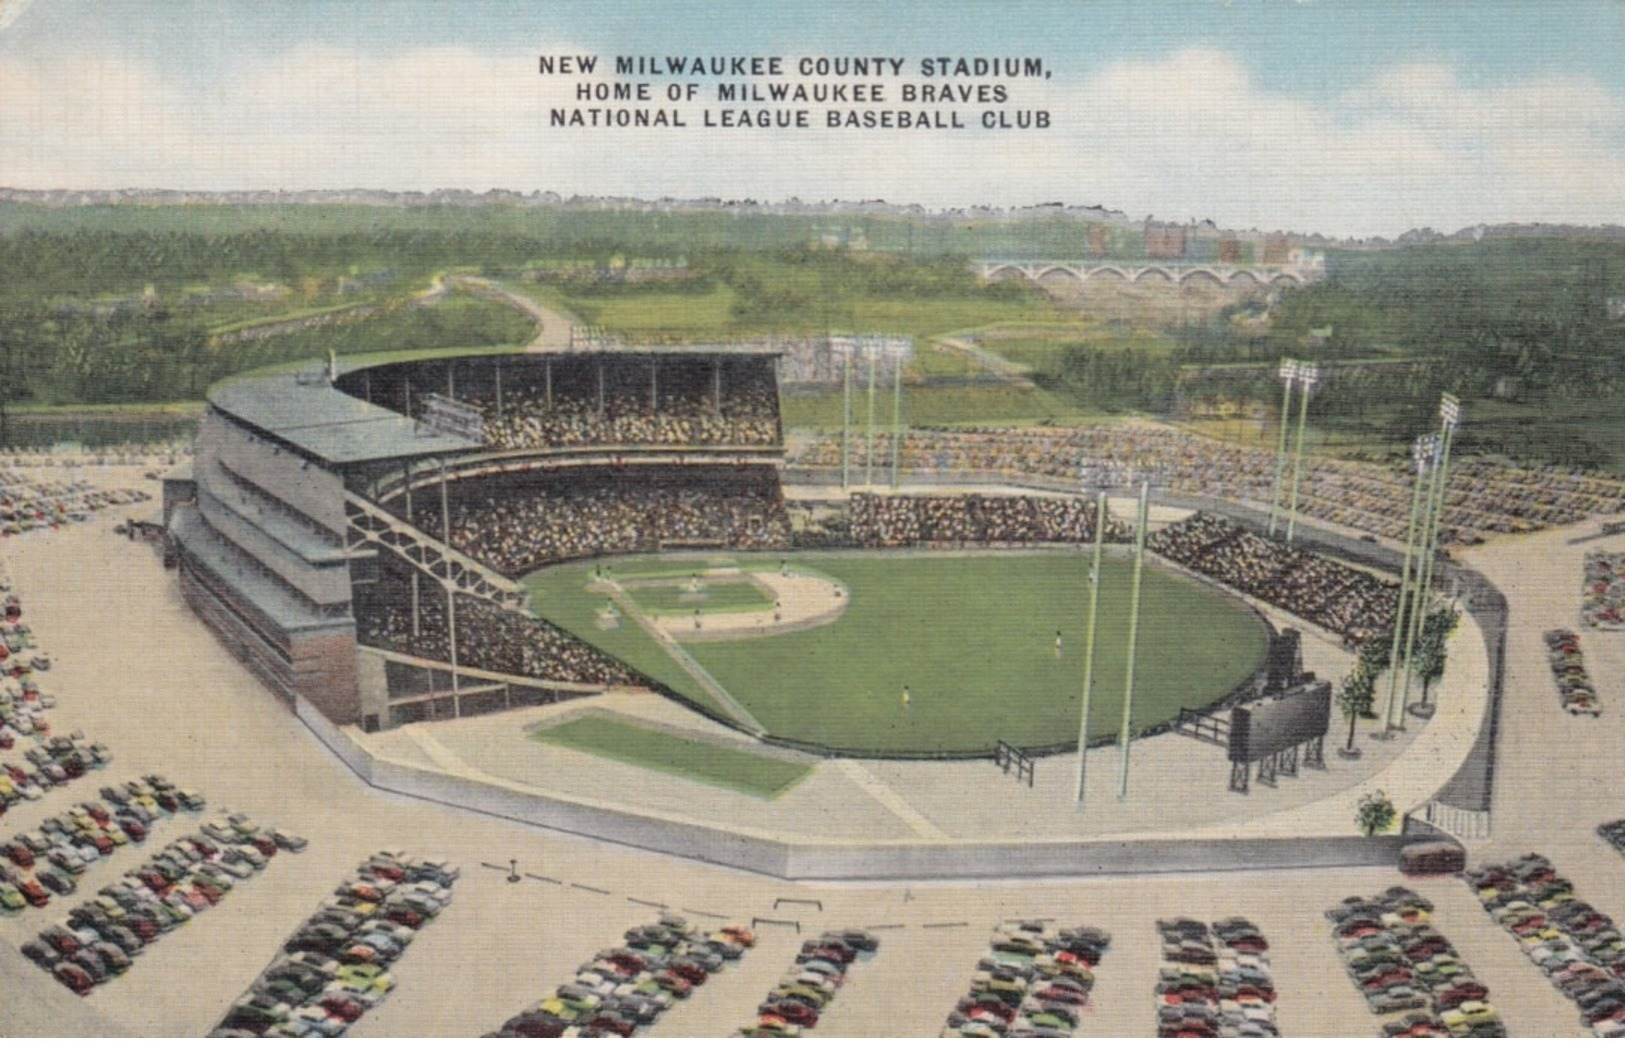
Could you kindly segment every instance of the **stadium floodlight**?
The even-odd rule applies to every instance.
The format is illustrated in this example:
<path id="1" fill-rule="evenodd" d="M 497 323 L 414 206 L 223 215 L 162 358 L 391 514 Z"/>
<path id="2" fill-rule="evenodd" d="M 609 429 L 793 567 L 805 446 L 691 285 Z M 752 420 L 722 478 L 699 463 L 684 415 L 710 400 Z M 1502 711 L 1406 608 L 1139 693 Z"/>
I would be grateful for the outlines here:
<path id="1" fill-rule="evenodd" d="M 1145 546 L 1148 523 L 1149 482 L 1142 482 L 1137 513 L 1130 605 L 1129 631 L 1126 650 L 1127 659 L 1124 698 L 1119 741 L 1120 745 L 1119 800 L 1127 797 L 1132 737 L 1131 720 L 1134 690 L 1137 643 Z"/>
<path id="2" fill-rule="evenodd" d="M 831 349 L 843 359 L 843 421 L 841 447 L 841 486 L 844 491 L 850 487 L 850 460 L 852 413 L 852 364 L 855 352 L 855 343 L 848 337 L 833 337 L 830 341 Z"/>
<path id="3" fill-rule="evenodd" d="M 1312 363 L 1299 363 L 1296 367 L 1297 381 L 1301 388 L 1299 417 L 1293 466 L 1293 475 L 1287 515 L 1286 541 L 1290 546 L 1294 537 L 1296 513 L 1302 470 L 1302 459 L 1307 417 L 1307 411 L 1311 390 L 1319 378 L 1319 367 Z"/>
<path id="4" fill-rule="evenodd" d="M 1407 527 L 1402 578 L 1393 623 L 1389 663 L 1388 692 L 1384 710 L 1384 729 L 1380 736 L 1387 737 L 1396 727 L 1403 728 L 1402 717 L 1396 722 L 1402 642 L 1402 622 L 1406 620 L 1406 604 L 1411 598 L 1413 579 L 1412 566 L 1416 556 L 1416 543 L 1424 477 L 1435 455 L 1432 434 L 1416 437 L 1412 445 L 1412 457 L 1416 473 Z"/>
<path id="5" fill-rule="evenodd" d="M 891 453 L 891 486 L 894 490 L 900 488 L 900 452 L 903 439 L 902 412 L 902 375 L 907 352 L 894 343 L 892 352 L 893 370 L 893 413 L 890 443 Z"/>
<path id="6" fill-rule="evenodd" d="M 1286 457 L 1287 431 L 1289 422 L 1291 393 L 1297 377 L 1298 364 L 1290 359 L 1283 359 L 1278 372 L 1285 388 L 1280 416 L 1274 481 L 1272 486 L 1271 503 L 1268 526 L 1268 536 L 1274 538 L 1279 510 Z"/>
<path id="7" fill-rule="evenodd" d="M 1461 415 L 1460 400 L 1454 395 L 1446 393 L 1442 395 L 1439 412 L 1440 417 L 1446 430 L 1452 432 L 1459 423 Z"/>
<path id="8" fill-rule="evenodd" d="M 1094 653 L 1096 638 L 1100 587 L 1102 583 L 1102 555 L 1107 503 L 1105 492 L 1101 490 L 1097 496 L 1093 561 L 1089 578 L 1090 586 L 1089 613 L 1084 655 L 1084 672 L 1079 740 L 1075 802 L 1081 808 L 1085 798 L 1086 766 L 1093 681 Z"/>
<path id="9" fill-rule="evenodd" d="M 1431 590 L 1445 505 L 1449 471 L 1448 462 L 1454 434 L 1461 417 L 1460 401 L 1452 395 L 1445 395 L 1441 400 L 1440 413 L 1442 424 L 1441 434 L 1435 436 L 1435 451 L 1433 469 L 1433 483 L 1427 507 L 1428 521 L 1423 530 L 1423 551 L 1421 580 L 1418 589 L 1419 604 L 1425 606 Z M 1422 622 L 1421 612 L 1416 612 L 1406 653 L 1406 668 L 1403 683 L 1402 702 L 1408 703 L 1411 678 L 1411 661 L 1416 641 L 1420 638 Z"/>
<path id="10" fill-rule="evenodd" d="M 865 485 L 872 489 L 874 480 L 874 447 L 876 416 L 876 387 L 877 363 L 880 352 L 872 349 L 873 343 L 872 338 L 867 338 L 865 354 L 868 366 L 867 419 Z"/>

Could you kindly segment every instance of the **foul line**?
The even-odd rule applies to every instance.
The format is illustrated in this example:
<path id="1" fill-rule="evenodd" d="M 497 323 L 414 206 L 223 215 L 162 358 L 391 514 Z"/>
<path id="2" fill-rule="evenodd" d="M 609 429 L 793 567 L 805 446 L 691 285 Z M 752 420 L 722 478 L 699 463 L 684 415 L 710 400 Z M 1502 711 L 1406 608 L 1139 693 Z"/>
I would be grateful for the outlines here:
<path id="1" fill-rule="evenodd" d="M 908 825 L 912 831 L 921 837 L 942 840 L 949 839 L 949 834 L 937 826 L 901 796 L 878 779 L 860 763 L 854 760 L 842 759 L 836 761 L 838 766 L 849 778 L 889 811 Z"/>
<path id="2" fill-rule="evenodd" d="M 632 598 L 616 583 L 607 582 L 612 600 L 622 611 L 624 616 L 631 618 L 666 650 L 682 669 L 698 682 L 740 723 L 758 737 L 766 733 L 765 728 L 728 693 L 691 655 L 647 617 Z"/>

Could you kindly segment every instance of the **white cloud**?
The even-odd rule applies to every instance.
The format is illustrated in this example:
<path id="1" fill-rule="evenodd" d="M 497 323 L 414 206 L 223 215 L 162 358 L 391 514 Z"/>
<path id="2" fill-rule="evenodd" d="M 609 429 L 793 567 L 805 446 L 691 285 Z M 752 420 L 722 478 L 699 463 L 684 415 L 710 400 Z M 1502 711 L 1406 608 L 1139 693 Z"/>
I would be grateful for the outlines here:
<path id="1" fill-rule="evenodd" d="M 22 14 L 31 4 L 33 0 L 0 0 L 0 32 L 4 32 L 7 28 L 18 20 Z"/>
<path id="2" fill-rule="evenodd" d="M 232 80 L 207 93 L 188 89 L 181 78 L 115 53 L 0 60 L 0 181 L 22 187 L 304 188 L 321 187 L 552 189 L 563 193 L 775 199 L 883 198 L 935 207 L 1065 200 L 1173 219 L 1210 217 L 1225 225 L 1390 235 L 1420 224 L 1443 228 L 1513 219 L 1605 223 L 1625 212 L 1625 102 L 1588 79 L 1550 77 L 1479 88 L 1437 63 L 1399 66 L 1327 102 L 1263 88 L 1232 55 L 1208 48 L 1110 64 L 1082 82 L 1012 81 L 1007 109 L 1046 109 L 1054 123 L 1048 131 L 623 130 L 550 128 L 549 109 L 574 106 L 572 78 L 539 76 L 533 54 L 490 54 L 449 46 L 378 55 L 310 44 L 236 69 Z M 987 106 L 963 106 L 971 122 Z"/>

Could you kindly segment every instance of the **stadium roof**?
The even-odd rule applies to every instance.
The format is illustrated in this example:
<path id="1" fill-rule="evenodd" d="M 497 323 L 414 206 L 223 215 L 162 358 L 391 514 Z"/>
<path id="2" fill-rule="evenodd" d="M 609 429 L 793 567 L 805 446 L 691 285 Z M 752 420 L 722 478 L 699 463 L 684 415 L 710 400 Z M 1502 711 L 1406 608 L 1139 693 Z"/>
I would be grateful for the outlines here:
<path id="1" fill-rule="evenodd" d="M 208 397 L 212 406 L 231 416 L 289 444 L 306 455 L 333 464 L 347 464 L 480 449 L 478 441 L 431 432 L 406 416 L 351 396 L 328 384 L 320 369 L 302 373 L 247 376 L 212 387 Z"/>

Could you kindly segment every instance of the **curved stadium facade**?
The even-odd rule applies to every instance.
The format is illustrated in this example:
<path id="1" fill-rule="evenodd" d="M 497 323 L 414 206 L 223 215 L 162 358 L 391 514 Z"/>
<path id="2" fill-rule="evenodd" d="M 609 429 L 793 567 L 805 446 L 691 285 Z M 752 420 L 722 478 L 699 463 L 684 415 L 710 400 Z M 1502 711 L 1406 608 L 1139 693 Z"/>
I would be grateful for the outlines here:
<path id="1" fill-rule="evenodd" d="M 289 703 L 303 698 L 333 722 L 373 730 L 415 720 L 528 704 L 645 680 L 577 638 L 529 615 L 518 577 L 544 564 L 575 557 L 686 546 L 787 547 L 788 522 L 779 481 L 783 444 L 773 350 L 731 345 L 713 349 L 607 349 L 550 354 L 472 355 L 240 378 L 214 387 L 198 434 L 191 481 L 172 487 L 164 508 L 181 588 L 191 607 L 271 690 Z"/>

